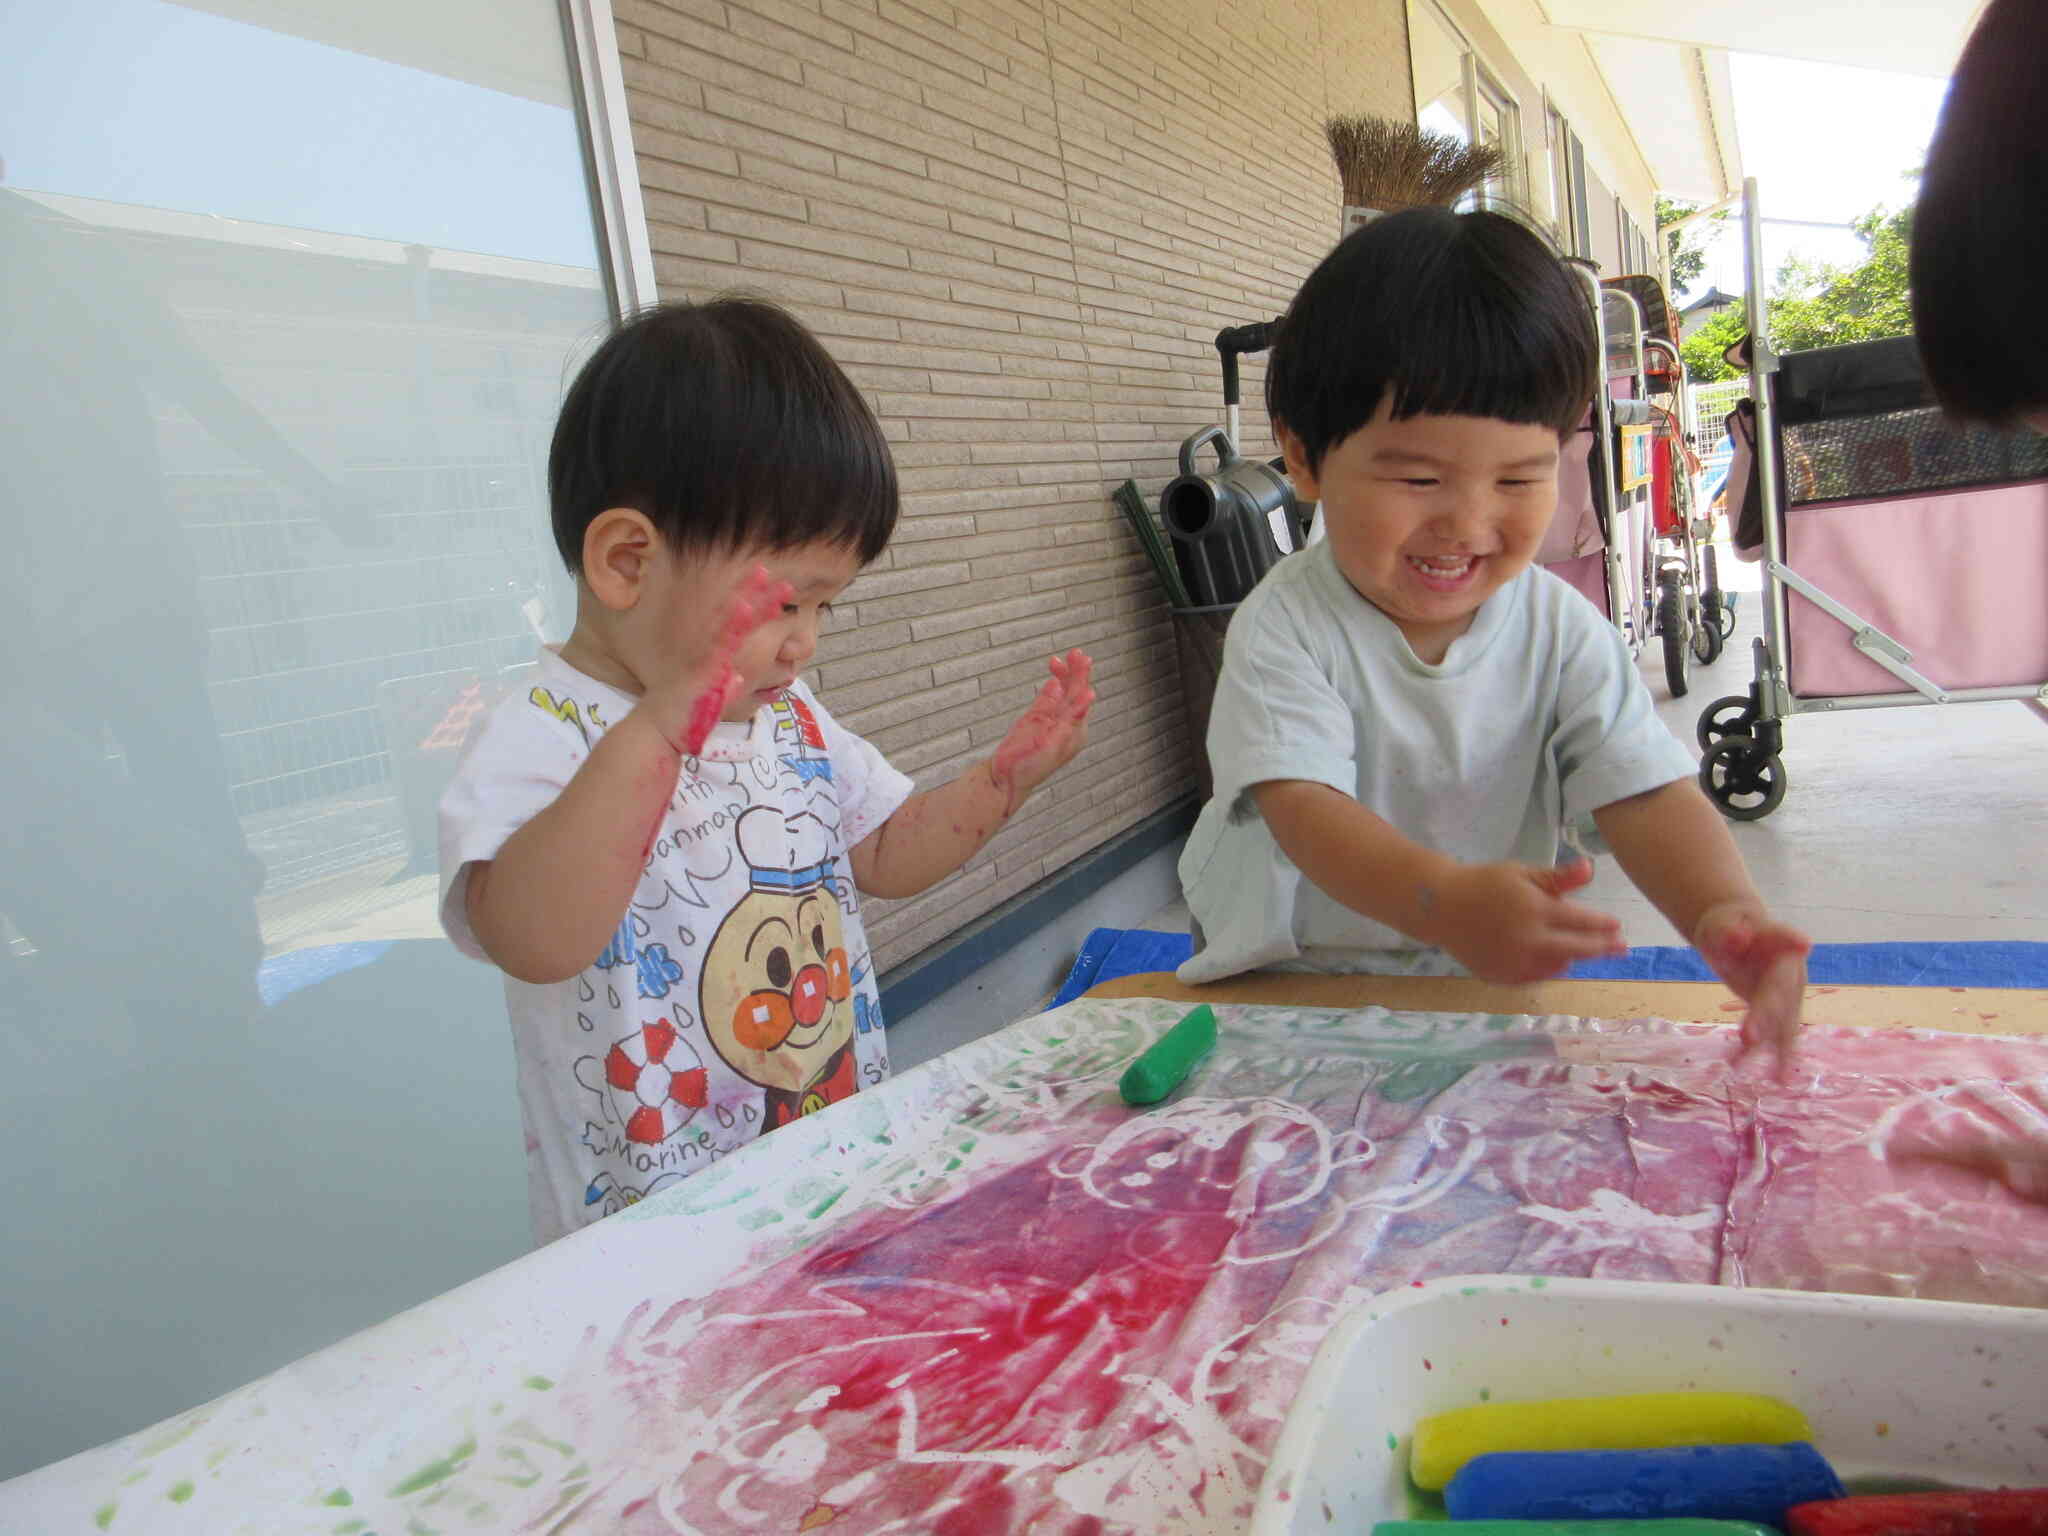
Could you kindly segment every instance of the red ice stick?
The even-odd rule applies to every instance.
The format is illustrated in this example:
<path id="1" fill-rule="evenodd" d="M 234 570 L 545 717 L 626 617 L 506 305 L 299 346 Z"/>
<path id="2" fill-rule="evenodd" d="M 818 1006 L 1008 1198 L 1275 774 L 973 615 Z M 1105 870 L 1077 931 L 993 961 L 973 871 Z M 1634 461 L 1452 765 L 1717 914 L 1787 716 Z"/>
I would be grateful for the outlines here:
<path id="1" fill-rule="evenodd" d="M 1788 1510 L 1785 1525 L 1791 1536 L 2048 1536 L 2048 1488 L 1859 1496 L 1798 1504 Z"/>

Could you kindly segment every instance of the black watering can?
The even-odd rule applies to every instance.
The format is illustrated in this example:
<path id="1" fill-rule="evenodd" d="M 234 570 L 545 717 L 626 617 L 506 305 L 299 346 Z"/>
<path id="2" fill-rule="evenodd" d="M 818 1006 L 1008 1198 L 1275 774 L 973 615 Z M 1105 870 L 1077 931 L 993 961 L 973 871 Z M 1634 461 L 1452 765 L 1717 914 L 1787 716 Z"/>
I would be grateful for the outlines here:
<path id="1" fill-rule="evenodd" d="M 1268 462 L 1240 457 L 1226 429 L 1212 426 L 1185 439 L 1179 450 L 1179 475 L 1160 492 L 1160 515 L 1173 539 L 1177 563 L 1189 592 L 1199 606 L 1239 602 L 1275 563 L 1298 546 L 1302 536 L 1300 513 L 1280 459 Z M 1209 474 L 1197 471 L 1196 456 L 1210 443 L 1215 446 L 1216 466 Z"/>

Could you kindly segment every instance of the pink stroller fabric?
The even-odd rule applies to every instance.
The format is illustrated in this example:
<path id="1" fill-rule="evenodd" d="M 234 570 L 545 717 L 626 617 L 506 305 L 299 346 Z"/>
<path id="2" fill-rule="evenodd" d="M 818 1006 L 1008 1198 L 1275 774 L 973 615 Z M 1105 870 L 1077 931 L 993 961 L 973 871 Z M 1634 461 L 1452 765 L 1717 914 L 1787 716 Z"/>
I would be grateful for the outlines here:
<path id="1" fill-rule="evenodd" d="M 1590 409 L 1579 429 L 1563 447 L 1558 471 L 1559 505 L 1535 559 L 1586 596 L 1602 614 L 1611 618 L 1605 571 L 1605 547 L 1595 506 L 1589 456 L 1594 446 L 1594 430 Z"/>
<path id="2" fill-rule="evenodd" d="M 1944 688 L 2005 687 L 2048 682 L 2048 481 L 1877 500 L 1794 506 L 1785 518 L 1788 567 L 1914 653 L 1911 667 Z M 1891 694 L 1908 691 L 1905 683 L 1853 647 L 1853 632 L 1794 591 L 1787 594 L 1789 680 L 1796 695 L 1808 697 Z"/>

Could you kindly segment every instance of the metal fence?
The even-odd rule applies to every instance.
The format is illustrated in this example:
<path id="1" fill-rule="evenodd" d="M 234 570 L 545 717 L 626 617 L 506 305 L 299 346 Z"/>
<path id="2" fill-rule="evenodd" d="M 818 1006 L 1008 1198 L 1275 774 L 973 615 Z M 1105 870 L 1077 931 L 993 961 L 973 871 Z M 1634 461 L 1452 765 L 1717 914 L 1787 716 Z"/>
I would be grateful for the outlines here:
<path id="1" fill-rule="evenodd" d="M 1748 392 L 1748 379 L 1739 378 L 1691 386 L 1688 392 L 1692 418 L 1688 425 L 1692 440 L 1701 458 L 1706 485 L 1713 487 L 1725 471 L 1733 452 L 1723 426 L 1725 418 Z"/>

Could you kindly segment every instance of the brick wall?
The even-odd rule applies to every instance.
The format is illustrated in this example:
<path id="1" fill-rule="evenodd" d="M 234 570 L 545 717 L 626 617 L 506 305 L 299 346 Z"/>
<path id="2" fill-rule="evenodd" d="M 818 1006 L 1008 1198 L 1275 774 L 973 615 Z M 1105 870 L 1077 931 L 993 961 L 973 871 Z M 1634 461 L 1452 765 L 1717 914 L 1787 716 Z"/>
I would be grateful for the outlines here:
<path id="1" fill-rule="evenodd" d="M 928 786 L 988 754 L 1043 677 L 1046 654 L 1078 644 L 1095 655 L 1100 696 L 1088 746 L 966 870 L 917 899 L 869 905 L 869 931 L 886 970 L 1192 789 L 1171 625 L 1153 576 L 1107 496 L 1127 476 L 1156 496 L 1183 436 L 1221 419 L 1216 329 L 1275 315 L 1335 237 L 1340 197 L 1319 124 L 1332 111 L 1412 112 L 1402 0 L 1060 4 L 1050 0 L 614 0 L 657 277 L 665 295 L 698 298 L 739 286 L 782 300 L 818 332 L 874 404 L 898 457 L 906 513 L 890 550 L 849 590 L 822 645 L 813 680 L 830 708 Z M 1268 453 L 1256 360 L 1245 369 L 1247 451 Z"/>

